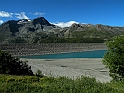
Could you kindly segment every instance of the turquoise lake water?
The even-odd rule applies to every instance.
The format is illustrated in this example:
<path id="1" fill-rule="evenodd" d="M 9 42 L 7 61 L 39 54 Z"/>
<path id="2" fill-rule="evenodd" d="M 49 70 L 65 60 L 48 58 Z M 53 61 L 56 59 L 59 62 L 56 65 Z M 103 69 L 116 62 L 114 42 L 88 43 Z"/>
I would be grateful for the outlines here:
<path id="1" fill-rule="evenodd" d="M 105 55 L 103 54 L 108 50 L 94 50 L 96 51 L 92 51 L 78 52 L 67 53 L 55 54 L 51 54 L 41 55 L 37 55 L 33 56 L 35 55 L 27 56 L 22 56 L 19 58 L 28 58 L 41 59 L 58 59 L 71 58 L 101 58 Z"/>

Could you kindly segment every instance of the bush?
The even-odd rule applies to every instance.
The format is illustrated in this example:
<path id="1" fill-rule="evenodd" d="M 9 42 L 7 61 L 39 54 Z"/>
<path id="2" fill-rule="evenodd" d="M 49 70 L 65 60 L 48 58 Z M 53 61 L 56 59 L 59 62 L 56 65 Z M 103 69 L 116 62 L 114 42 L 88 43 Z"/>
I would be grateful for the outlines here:
<path id="1" fill-rule="evenodd" d="M 103 61 L 103 64 L 107 65 L 105 66 L 109 68 L 110 76 L 115 80 L 120 80 L 124 78 L 124 36 L 123 35 L 121 36 L 117 36 L 106 42 L 107 48 L 108 46 L 108 51 L 105 53 Z"/>
<path id="2" fill-rule="evenodd" d="M 31 76 L 27 78 L 27 81 L 30 82 L 39 82 L 40 79 L 39 78 L 34 76 Z"/>
<path id="3" fill-rule="evenodd" d="M 37 70 L 36 74 L 34 74 L 38 77 L 42 78 L 44 76 L 40 70 Z"/>
<path id="4" fill-rule="evenodd" d="M 16 80 L 13 78 L 8 78 L 7 77 L 6 82 L 14 82 Z"/>
<path id="5" fill-rule="evenodd" d="M 3 74 L 19 75 L 33 75 L 33 71 L 32 73 L 31 67 L 28 66 L 25 60 L 25 62 L 19 60 L 21 59 L 14 57 L 10 54 L 6 52 L 0 51 L 0 73 Z"/>
<path id="6" fill-rule="evenodd" d="M 35 76 L 21 76 L 9 75 L 5 75 L 1 74 L 0 77 L 1 78 L 3 78 L 3 81 L 0 81 L 0 93 L 124 93 L 124 82 L 115 82 L 117 81 L 112 82 L 105 84 L 107 83 L 101 83 L 96 81 L 95 78 L 91 78 L 85 77 L 79 78 L 74 80 L 69 78 L 63 77 L 56 77 L 58 78 L 51 77 L 47 77 L 39 78 Z"/>

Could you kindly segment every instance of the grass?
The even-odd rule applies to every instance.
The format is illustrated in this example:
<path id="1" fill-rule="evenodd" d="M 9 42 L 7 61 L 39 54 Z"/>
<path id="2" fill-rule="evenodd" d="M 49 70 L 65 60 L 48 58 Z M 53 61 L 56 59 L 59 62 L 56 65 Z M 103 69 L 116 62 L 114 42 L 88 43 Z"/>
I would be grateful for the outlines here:
<path id="1" fill-rule="evenodd" d="M 70 79 L 65 77 L 60 77 L 56 78 L 50 77 L 44 77 L 40 78 L 35 76 L 20 76 L 6 75 L 0 74 L 0 93 L 124 93 L 124 82 L 119 82 L 113 81 L 109 83 L 104 83 L 96 82 L 96 80 L 95 78 L 91 78 L 85 77 L 79 78 L 75 80 Z"/>

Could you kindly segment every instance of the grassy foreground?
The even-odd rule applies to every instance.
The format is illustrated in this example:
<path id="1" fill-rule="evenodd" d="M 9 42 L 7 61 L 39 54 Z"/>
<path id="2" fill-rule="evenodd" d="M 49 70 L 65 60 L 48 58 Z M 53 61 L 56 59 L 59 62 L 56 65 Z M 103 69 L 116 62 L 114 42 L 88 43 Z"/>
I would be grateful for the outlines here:
<path id="1" fill-rule="evenodd" d="M 85 77 L 74 80 L 64 77 L 55 78 L 51 77 L 45 77 L 41 78 L 34 76 L 20 76 L 6 75 L 0 74 L 0 93 L 124 93 L 124 82 L 115 82 L 105 83 L 95 82 L 97 81 L 93 78 L 91 78 Z"/>

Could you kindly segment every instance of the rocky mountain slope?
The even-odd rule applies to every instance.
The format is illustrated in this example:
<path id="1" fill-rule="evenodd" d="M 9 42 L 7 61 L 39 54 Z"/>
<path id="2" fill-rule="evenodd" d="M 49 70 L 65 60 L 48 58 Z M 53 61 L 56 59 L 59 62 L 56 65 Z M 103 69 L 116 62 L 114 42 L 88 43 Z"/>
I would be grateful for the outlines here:
<path id="1" fill-rule="evenodd" d="M 37 31 L 37 32 L 45 30 L 47 30 L 45 27 L 47 26 L 49 28 L 53 28 L 56 26 L 51 24 L 43 17 L 39 17 L 41 18 L 37 18 L 33 20 L 24 19 L 22 20 L 16 20 L 18 21 L 14 20 L 11 20 L 4 23 L 0 26 L 0 31 L 6 32 L 10 32 L 12 33 L 10 34 L 15 36 L 17 32 L 18 33 L 21 34 L 31 32 Z"/>
<path id="2" fill-rule="evenodd" d="M 89 24 L 77 24 L 75 23 L 71 25 L 73 26 L 62 28 L 61 28 L 50 23 L 43 17 L 41 17 L 31 20 L 27 19 L 17 20 L 10 20 L 6 22 L 1 25 L 0 26 L 0 43 L 39 43 L 37 42 L 41 43 L 43 40 L 47 39 L 47 42 L 51 37 L 56 39 L 53 40 L 60 38 L 64 39 L 71 38 L 75 39 L 76 38 L 80 39 L 91 38 L 96 38 L 101 39 L 103 40 L 108 39 L 114 36 L 118 35 L 122 35 L 124 32 L 124 27 L 116 27 L 108 26 L 100 24 L 95 25 Z"/>

